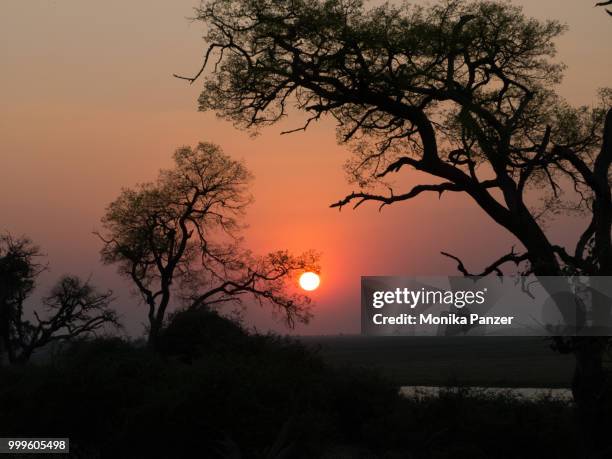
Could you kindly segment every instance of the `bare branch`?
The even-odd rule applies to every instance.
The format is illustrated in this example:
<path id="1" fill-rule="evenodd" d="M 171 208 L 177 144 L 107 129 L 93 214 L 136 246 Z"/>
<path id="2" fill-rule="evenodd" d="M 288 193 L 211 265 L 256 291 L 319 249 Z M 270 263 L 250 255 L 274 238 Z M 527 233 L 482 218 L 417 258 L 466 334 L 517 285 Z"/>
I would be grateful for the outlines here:
<path id="1" fill-rule="evenodd" d="M 475 274 L 469 273 L 464 264 L 459 258 L 446 252 L 441 252 L 441 254 L 454 260 L 458 263 L 457 268 L 465 277 L 483 277 L 495 272 L 499 276 L 503 276 L 503 273 L 500 268 L 503 264 L 511 262 L 517 266 L 521 263 L 529 260 L 529 253 L 520 254 L 516 254 L 513 247 L 511 252 L 503 256 L 487 267 L 479 274 Z"/>
<path id="2" fill-rule="evenodd" d="M 366 201 L 377 201 L 382 203 L 379 210 L 384 206 L 395 202 L 409 200 L 419 195 L 424 192 L 437 192 L 440 198 L 445 191 L 454 192 L 467 191 L 461 186 L 451 182 L 429 185 L 416 185 L 407 193 L 399 195 L 393 195 L 393 193 L 389 196 L 375 195 L 361 192 L 357 193 L 354 192 L 343 199 L 329 206 L 332 208 L 336 207 L 340 209 L 353 201 L 357 200 L 353 207 L 354 210 Z M 496 187 L 496 181 L 487 181 L 480 184 L 485 188 Z"/>

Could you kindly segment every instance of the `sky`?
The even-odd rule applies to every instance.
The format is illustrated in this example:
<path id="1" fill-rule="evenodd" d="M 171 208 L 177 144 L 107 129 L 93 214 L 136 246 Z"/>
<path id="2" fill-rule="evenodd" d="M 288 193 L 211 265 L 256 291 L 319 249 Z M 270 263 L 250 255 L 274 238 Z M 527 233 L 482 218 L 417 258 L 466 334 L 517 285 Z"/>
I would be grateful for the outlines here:
<path id="1" fill-rule="evenodd" d="M 234 158 L 243 159 L 255 176 L 252 190 L 255 200 L 247 215 L 246 245 L 258 254 L 284 248 L 297 252 L 312 249 L 322 252 L 321 287 L 313 293 L 315 318 L 308 326 L 299 326 L 291 333 L 308 334 L 358 333 L 360 275 L 456 275 L 455 264 L 438 253 L 443 249 L 462 257 L 474 271 L 507 252 L 516 242 L 462 195 L 424 197 L 378 211 L 375 205 L 340 212 L 328 206 L 353 190 L 341 168 L 350 155 L 346 147 L 337 145 L 333 122 L 319 122 L 304 133 L 279 135 L 284 129 L 301 126 L 299 117 L 266 129 L 255 139 L 209 113 L 197 112 L 197 98 L 202 87 L 173 78 L 172 73 L 191 74 L 199 68 L 204 48 L 202 24 L 190 21 L 197 0 L 141 0 L 96 2 L 89 0 L 1 0 L 0 11 L 0 230 L 31 237 L 46 253 L 50 269 L 42 277 L 38 291 L 40 296 L 61 274 L 72 273 L 91 278 L 95 284 L 115 291 L 117 307 L 131 335 L 142 333 L 146 311 L 113 267 L 100 265 L 100 243 L 92 233 L 98 228 L 105 208 L 123 188 L 154 179 L 159 169 L 171 166 L 171 155 L 177 147 L 204 141 L 216 143 Z M 569 66 L 559 92 L 573 104 L 593 104 L 598 87 L 612 86 L 612 20 L 590 0 L 514 1 L 530 16 L 559 19 L 571 28 L 558 42 L 559 58 Z M 269 309 L 251 306 L 246 321 L 259 330 L 290 332 L 271 316 Z M 547 228 L 556 243 L 571 242 L 583 221 L 565 221 Z M 406 189 L 416 177 L 406 176 Z"/>

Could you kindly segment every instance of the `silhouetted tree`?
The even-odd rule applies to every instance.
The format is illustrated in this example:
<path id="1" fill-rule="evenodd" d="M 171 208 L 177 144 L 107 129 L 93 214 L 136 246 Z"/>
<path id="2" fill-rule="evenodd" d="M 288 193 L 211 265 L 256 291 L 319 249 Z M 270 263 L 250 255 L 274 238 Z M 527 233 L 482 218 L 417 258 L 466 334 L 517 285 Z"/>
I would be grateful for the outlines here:
<path id="1" fill-rule="evenodd" d="M 131 279 L 148 308 L 149 344 L 155 347 L 173 295 L 173 286 L 177 286 L 175 293 L 189 308 L 210 307 L 224 303 L 240 303 L 245 295 L 250 295 L 261 303 L 267 302 L 283 313 L 288 324 L 292 326 L 295 320 L 307 322 L 310 317 L 308 296 L 291 293 L 287 287 L 287 280 L 295 273 L 306 270 L 317 270 L 317 254 L 309 252 L 296 257 L 283 250 L 259 257 L 241 248 L 239 234 L 242 225 L 239 220 L 251 199 L 248 189 L 251 175 L 242 163 L 227 157 L 217 146 L 202 142 L 195 148 L 179 148 L 174 155 L 175 165 L 173 169 L 161 171 L 157 181 L 125 190 L 108 208 L 103 220 L 104 232 L 99 235 L 103 242 L 102 258 L 105 263 L 118 264 L 120 273 Z"/>
<path id="2" fill-rule="evenodd" d="M 612 275 L 612 208 L 609 173 L 612 156 L 612 132 L 611 91 L 602 89 L 598 106 L 573 108 L 554 92 L 565 67 L 555 61 L 554 39 L 565 30 L 558 22 L 527 18 L 520 9 L 505 2 L 448 0 L 429 7 L 384 5 L 367 10 L 360 0 L 211 0 L 197 9 L 197 18 L 206 24 L 207 49 L 201 70 L 193 77 L 180 77 L 193 82 L 203 74 L 208 62 L 215 62 L 211 72 L 204 75 L 204 90 L 199 98 L 200 110 L 213 110 L 240 126 L 254 129 L 277 122 L 295 108 L 310 115 L 300 130 L 327 114 L 337 120 L 340 140 L 354 147 L 355 157 L 346 167 L 359 189 L 331 207 L 374 201 L 383 206 L 405 201 L 425 193 L 466 193 L 493 221 L 514 235 L 524 245 L 524 253 L 510 252 L 492 263 L 482 274 L 499 273 L 503 263 L 520 264 L 524 272 L 546 277 L 570 274 Z M 605 393 L 602 358 L 607 342 L 605 338 L 560 339 L 558 345 L 575 353 L 577 361 L 574 391 L 576 401 L 592 416 L 601 411 L 601 395 Z M 591 220 L 572 251 L 553 243 L 541 223 L 545 216 L 565 210 L 587 213 Z M 406 191 L 394 191 L 400 181 L 392 181 L 393 174 L 410 168 L 435 178 L 434 183 L 421 183 Z M 544 207 L 533 203 L 544 195 Z M 572 186 L 577 193 L 563 193 Z"/>
<path id="3" fill-rule="evenodd" d="M 69 340 L 96 332 L 106 326 L 119 327 L 118 317 L 110 307 L 112 292 L 99 293 L 88 281 L 85 282 L 74 276 L 64 276 L 54 285 L 49 295 L 42 299 L 43 307 L 47 314 L 42 318 L 37 310 L 33 311 L 34 321 L 24 318 L 24 304 L 35 288 L 37 276 L 46 268 L 36 260 L 42 256 L 39 248 L 26 238 L 15 239 L 9 235 L 2 235 L 0 239 L 0 355 L 6 354 L 10 363 L 26 363 L 35 350 L 52 342 Z"/>
<path id="4" fill-rule="evenodd" d="M 22 304 L 34 289 L 36 278 L 45 267 L 35 261 L 41 256 L 40 250 L 28 238 L 14 239 L 10 234 L 0 235 L 0 358 L 7 354 L 12 362 L 15 358 L 16 352 L 13 341 L 13 326 L 16 319 L 22 317 Z"/>

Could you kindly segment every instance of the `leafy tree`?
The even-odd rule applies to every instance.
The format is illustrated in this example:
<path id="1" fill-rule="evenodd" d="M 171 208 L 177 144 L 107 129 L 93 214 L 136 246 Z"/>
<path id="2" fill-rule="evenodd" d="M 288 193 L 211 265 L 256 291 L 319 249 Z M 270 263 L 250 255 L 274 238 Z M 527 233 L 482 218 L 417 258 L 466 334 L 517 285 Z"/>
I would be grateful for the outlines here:
<path id="1" fill-rule="evenodd" d="M 91 334 L 107 326 L 120 327 L 118 317 L 110 307 L 112 300 L 112 292 L 99 292 L 88 281 L 84 281 L 74 276 L 65 276 L 59 279 L 50 292 L 42 301 L 46 315 L 42 319 L 37 310 L 33 311 L 34 321 L 24 318 L 24 304 L 34 290 L 37 278 L 46 267 L 36 261 L 42 255 L 39 248 L 26 238 L 15 239 L 9 235 L 3 235 L 0 240 L 0 357 L 6 354 L 10 363 L 24 363 L 28 361 L 35 350 L 55 341 L 65 341 Z"/>
<path id="2" fill-rule="evenodd" d="M 211 308 L 225 303 L 240 304 L 248 294 L 261 303 L 271 303 L 277 312 L 282 312 L 287 323 L 292 326 L 295 321 L 307 322 L 310 317 L 308 297 L 290 292 L 287 281 L 297 272 L 308 270 L 318 270 L 317 255 L 311 251 L 295 257 L 286 251 L 274 252 L 264 256 L 256 256 L 241 247 L 240 220 L 252 198 L 247 190 L 252 176 L 242 163 L 227 156 L 217 146 L 201 142 L 196 148 L 182 147 L 174 153 L 175 168 L 161 171 L 157 181 L 140 185 L 134 189 L 125 189 L 116 200 L 109 205 L 103 220 L 104 231 L 98 235 L 104 243 L 101 253 L 105 263 L 118 265 L 120 273 L 131 280 L 148 309 L 148 330 L 149 344 L 155 348 L 174 294 L 190 308 Z"/>
<path id="3" fill-rule="evenodd" d="M 254 129 L 275 123 L 295 109 L 310 115 L 301 129 L 327 115 L 338 123 L 339 140 L 352 146 L 356 156 L 346 165 L 351 179 L 360 188 L 331 207 L 375 201 L 380 207 L 406 201 L 425 193 L 466 193 L 497 224 L 509 231 L 523 245 L 524 252 L 503 255 L 479 274 L 498 273 L 505 262 L 520 265 L 523 272 L 547 277 L 571 274 L 612 275 L 612 208 L 609 173 L 612 156 L 612 91 L 602 90 L 596 107 L 572 107 L 554 92 L 562 77 L 564 65 L 555 61 L 555 40 L 566 28 L 558 22 L 527 18 L 520 9 L 505 2 L 487 1 L 445 0 L 430 7 L 384 5 L 367 10 L 359 0 L 211 0 L 197 9 L 197 19 L 205 23 L 207 48 L 202 69 L 193 77 L 178 77 L 193 82 L 204 74 L 204 89 L 199 99 L 200 110 L 212 110 L 239 126 Z M 602 359 L 608 340 L 604 338 L 558 339 L 558 347 L 576 353 L 575 399 L 592 419 L 601 411 L 601 395 L 605 392 Z M 545 231 L 544 217 L 571 210 L 587 215 L 590 221 L 572 249 L 556 245 Z M 421 183 L 408 190 L 396 190 L 403 183 L 396 173 L 411 169 L 430 175 L 433 183 Z M 214 62 L 210 72 L 203 73 L 209 62 Z"/>

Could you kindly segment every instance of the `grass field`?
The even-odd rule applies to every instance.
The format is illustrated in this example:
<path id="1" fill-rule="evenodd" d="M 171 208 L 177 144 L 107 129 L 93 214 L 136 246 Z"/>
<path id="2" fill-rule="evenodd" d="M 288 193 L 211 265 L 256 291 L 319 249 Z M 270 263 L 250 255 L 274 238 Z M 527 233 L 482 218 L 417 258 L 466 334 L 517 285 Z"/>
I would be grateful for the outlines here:
<path id="1" fill-rule="evenodd" d="M 335 366 L 358 366 L 378 369 L 399 385 L 414 385 L 435 386 L 448 384 L 493 387 L 540 387 L 557 388 L 570 387 L 574 363 L 572 355 L 560 355 L 550 350 L 550 342 L 542 338 L 492 337 L 378 337 L 344 336 L 300 337 L 305 344 L 317 348 L 325 360 Z"/>

